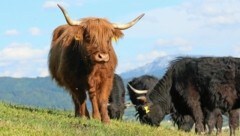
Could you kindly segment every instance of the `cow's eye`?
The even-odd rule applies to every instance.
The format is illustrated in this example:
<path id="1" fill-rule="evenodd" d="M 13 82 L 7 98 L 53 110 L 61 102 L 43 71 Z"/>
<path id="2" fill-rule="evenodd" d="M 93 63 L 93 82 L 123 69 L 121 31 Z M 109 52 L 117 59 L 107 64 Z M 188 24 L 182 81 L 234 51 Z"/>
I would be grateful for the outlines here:
<path id="1" fill-rule="evenodd" d="M 90 43 L 90 36 L 89 35 L 85 35 L 84 40 L 89 43 Z"/>

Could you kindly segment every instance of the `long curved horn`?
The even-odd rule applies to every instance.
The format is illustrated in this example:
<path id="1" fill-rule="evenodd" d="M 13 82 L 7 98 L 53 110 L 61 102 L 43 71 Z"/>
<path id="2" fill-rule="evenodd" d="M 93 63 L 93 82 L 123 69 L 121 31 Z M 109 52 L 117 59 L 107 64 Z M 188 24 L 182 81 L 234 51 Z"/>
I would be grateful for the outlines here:
<path id="1" fill-rule="evenodd" d="M 147 101 L 147 100 L 146 96 L 140 96 L 135 99 L 142 101 L 144 103 L 148 102 Z"/>
<path id="2" fill-rule="evenodd" d="M 137 94 L 145 94 L 149 91 L 147 90 L 138 90 L 134 88 L 128 83 L 128 85 L 131 89 L 133 91 Z"/>
<path id="3" fill-rule="evenodd" d="M 61 5 L 57 4 L 57 5 L 61 10 L 66 20 L 69 25 L 73 26 L 76 25 L 74 26 L 79 25 L 81 24 L 81 21 L 76 21 L 71 19 L 66 11 Z"/>
<path id="4" fill-rule="evenodd" d="M 142 14 L 136 18 L 132 21 L 128 23 L 124 24 L 118 24 L 112 23 L 112 24 L 116 30 L 117 29 L 124 30 L 129 28 L 136 24 L 145 14 Z"/>
<path id="5" fill-rule="evenodd" d="M 140 96 L 135 99 L 142 100 L 146 100 L 146 96 Z"/>

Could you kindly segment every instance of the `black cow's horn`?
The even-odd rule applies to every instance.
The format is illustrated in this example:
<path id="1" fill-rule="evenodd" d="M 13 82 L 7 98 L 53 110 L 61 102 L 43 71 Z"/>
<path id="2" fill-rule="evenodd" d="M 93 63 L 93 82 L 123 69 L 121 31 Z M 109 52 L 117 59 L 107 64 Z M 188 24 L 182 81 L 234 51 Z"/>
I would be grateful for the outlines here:
<path id="1" fill-rule="evenodd" d="M 80 25 L 81 23 L 81 21 L 76 21 L 71 19 L 65 10 L 61 5 L 57 4 L 57 5 L 61 10 L 68 24 L 72 26 L 76 25 Z"/>
<path id="2" fill-rule="evenodd" d="M 140 96 L 135 99 L 142 100 L 146 99 L 146 96 Z"/>
<path id="3" fill-rule="evenodd" d="M 145 14 L 141 14 L 141 15 L 137 17 L 137 18 L 130 22 L 126 24 L 117 24 L 113 23 L 114 28 L 117 29 L 124 30 L 129 28 L 136 24 L 144 15 Z"/>
<path id="4" fill-rule="evenodd" d="M 145 94 L 149 91 L 147 90 L 138 90 L 134 88 L 128 83 L 128 85 L 131 89 L 133 91 L 137 94 Z"/>

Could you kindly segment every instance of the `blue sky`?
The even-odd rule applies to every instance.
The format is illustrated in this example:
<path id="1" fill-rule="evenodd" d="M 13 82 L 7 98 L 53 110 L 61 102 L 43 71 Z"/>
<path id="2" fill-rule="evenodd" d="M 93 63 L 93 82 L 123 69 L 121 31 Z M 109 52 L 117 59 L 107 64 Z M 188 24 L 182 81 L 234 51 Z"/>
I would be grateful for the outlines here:
<path id="1" fill-rule="evenodd" d="M 119 63 L 116 72 L 120 73 L 143 65 L 149 63 L 158 57 L 163 57 L 169 55 L 186 55 L 190 56 L 194 55 L 209 56 L 231 56 L 240 57 L 240 0 L 150 0 L 130 0 L 115 1 L 109 0 L 45 0 L 39 1 L 27 0 L 23 1 L 9 0 L 1 0 L 0 25 L 0 76 L 25 77 L 48 76 L 47 59 L 53 29 L 58 26 L 66 23 L 62 14 L 56 5 L 58 3 L 65 7 L 65 8 L 73 19 L 79 19 L 85 17 L 97 17 L 106 18 L 110 21 L 116 23 L 124 23 L 133 19 L 142 13 L 146 15 L 134 26 L 127 30 L 123 30 L 125 37 L 114 44 L 115 50 L 117 54 Z"/>

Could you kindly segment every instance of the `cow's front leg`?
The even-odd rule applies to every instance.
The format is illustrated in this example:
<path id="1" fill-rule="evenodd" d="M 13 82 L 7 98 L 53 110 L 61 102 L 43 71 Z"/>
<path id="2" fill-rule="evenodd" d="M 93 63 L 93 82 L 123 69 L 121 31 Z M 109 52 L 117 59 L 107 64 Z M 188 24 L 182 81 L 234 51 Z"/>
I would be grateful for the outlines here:
<path id="1" fill-rule="evenodd" d="M 85 117 L 90 118 L 90 117 L 86 104 L 86 95 L 85 91 L 80 94 L 73 94 L 72 97 L 74 103 L 75 109 L 75 117 L 81 116 L 79 117 Z"/>
<path id="2" fill-rule="evenodd" d="M 108 78 L 102 85 L 100 90 L 98 90 L 102 92 L 99 92 L 99 98 L 98 100 L 100 112 L 102 120 L 102 122 L 107 123 L 111 122 L 110 121 L 110 119 L 108 113 L 107 107 L 109 96 L 111 92 L 113 83 L 113 79 L 112 78 Z"/>
<path id="3" fill-rule="evenodd" d="M 200 106 L 200 102 L 198 106 L 198 103 L 196 106 L 194 103 L 194 106 L 191 106 L 194 119 L 195 119 L 195 132 L 200 134 L 204 134 L 203 118 L 203 114 Z"/>
<path id="4" fill-rule="evenodd" d="M 235 110 L 230 110 L 229 113 L 229 124 L 230 132 L 230 136 L 235 136 L 235 131 L 239 126 L 239 117 L 240 111 L 237 109 L 233 109 Z"/>
<path id="5" fill-rule="evenodd" d="M 192 112 L 193 117 L 195 121 L 195 132 L 200 134 L 204 134 L 204 130 L 203 119 L 204 118 L 202 108 L 201 110 L 200 96 L 195 86 L 191 83 L 189 83 L 189 88 L 188 86 L 187 91 L 189 94 L 187 98 L 187 101 L 188 105 L 190 108 Z"/>
<path id="6" fill-rule="evenodd" d="M 219 108 L 215 108 L 217 109 L 214 109 L 213 113 L 214 111 L 214 115 L 216 119 L 215 118 L 215 122 L 216 132 L 217 130 L 216 134 L 219 135 L 221 134 L 223 122 L 223 119 L 221 110 Z"/>
<path id="7" fill-rule="evenodd" d="M 216 118 L 214 112 L 215 111 L 208 111 L 207 117 L 204 118 L 207 118 L 207 123 L 206 121 L 209 130 L 208 134 L 211 134 L 213 130 L 216 123 Z"/>
<path id="8" fill-rule="evenodd" d="M 96 91 L 96 89 L 95 88 L 91 88 L 89 91 L 89 96 L 91 101 L 92 107 L 92 115 L 94 119 L 102 120 L 101 119 L 101 117 L 99 112 L 98 103 L 97 96 L 98 98 Z"/>

